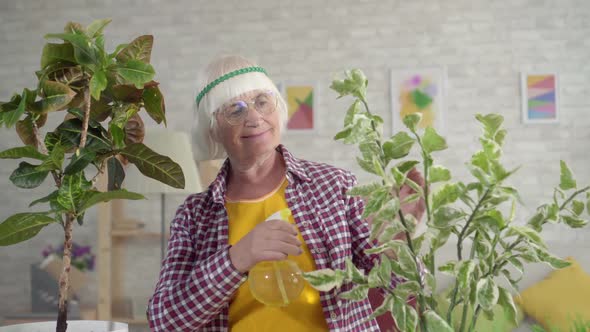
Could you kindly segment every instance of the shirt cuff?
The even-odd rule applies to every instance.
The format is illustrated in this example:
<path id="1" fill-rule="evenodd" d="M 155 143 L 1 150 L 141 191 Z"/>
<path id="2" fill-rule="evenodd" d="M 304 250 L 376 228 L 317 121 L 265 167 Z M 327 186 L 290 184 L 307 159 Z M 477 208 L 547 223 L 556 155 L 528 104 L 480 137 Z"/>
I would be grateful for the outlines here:
<path id="1" fill-rule="evenodd" d="M 235 291 L 247 278 L 247 276 L 236 269 L 231 262 L 229 251 L 230 245 L 226 245 L 217 254 L 212 257 L 212 261 L 208 265 L 208 275 L 211 283 L 221 290 L 231 292 Z"/>

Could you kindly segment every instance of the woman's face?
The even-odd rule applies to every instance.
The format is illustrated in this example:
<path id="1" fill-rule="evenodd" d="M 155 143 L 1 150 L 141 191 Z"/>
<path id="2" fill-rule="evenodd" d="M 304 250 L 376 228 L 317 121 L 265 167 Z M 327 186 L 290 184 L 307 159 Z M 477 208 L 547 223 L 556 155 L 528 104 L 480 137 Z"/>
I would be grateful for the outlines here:
<path id="1" fill-rule="evenodd" d="M 254 90 L 243 94 L 230 100 L 220 107 L 219 111 L 215 113 L 217 124 L 217 132 L 213 134 L 214 139 L 223 145 L 230 158 L 235 158 L 243 160 L 254 157 L 261 156 L 274 150 L 280 142 L 279 112 L 276 108 L 276 97 L 268 91 L 262 90 Z"/>

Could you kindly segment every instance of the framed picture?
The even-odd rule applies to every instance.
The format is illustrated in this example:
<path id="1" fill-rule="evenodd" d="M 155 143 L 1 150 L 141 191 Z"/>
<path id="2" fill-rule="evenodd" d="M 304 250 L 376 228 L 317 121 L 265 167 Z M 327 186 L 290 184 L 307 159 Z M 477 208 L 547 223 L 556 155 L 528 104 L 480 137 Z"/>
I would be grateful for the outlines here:
<path id="1" fill-rule="evenodd" d="M 558 75 L 554 73 L 521 73 L 521 110 L 523 123 L 557 123 L 559 119 L 559 88 Z"/>
<path id="2" fill-rule="evenodd" d="M 279 84 L 282 88 L 282 92 L 285 98 L 288 108 L 287 132 L 308 132 L 315 131 L 317 124 L 317 85 L 313 83 L 299 83 L 283 82 Z"/>
<path id="3" fill-rule="evenodd" d="M 403 117 L 413 113 L 422 113 L 422 121 L 418 124 L 419 128 L 431 127 L 435 128 L 438 132 L 442 132 L 444 128 L 444 103 L 446 79 L 446 68 L 442 67 L 425 67 L 427 68 L 405 69 L 392 69 L 390 78 L 391 86 L 392 124 L 392 134 L 402 131 L 408 131 L 403 122 Z"/>

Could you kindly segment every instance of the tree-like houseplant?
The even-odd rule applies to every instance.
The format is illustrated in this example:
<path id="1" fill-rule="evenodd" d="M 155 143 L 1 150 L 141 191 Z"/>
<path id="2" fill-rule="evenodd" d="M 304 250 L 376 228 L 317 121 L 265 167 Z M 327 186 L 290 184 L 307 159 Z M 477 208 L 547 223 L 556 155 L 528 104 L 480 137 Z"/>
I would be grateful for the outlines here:
<path id="1" fill-rule="evenodd" d="M 164 99 L 154 79 L 155 72 L 150 62 L 153 39 L 152 35 L 143 35 L 126 44 L 118 45 L 113 53 L 106 52 L 103 30 L 110 20 L 96 20 L 86 27 L 72 21 L 66 25 L 63 33 L 47 34 L 46 39 L 63 41 L 59 43 L 47 43 L 43 48 L 37 86 L 14 95 L 11 100 L 0 104 L 0 123 L 9 128 L 14 127 L 23 145 L 0 152 L 0 158 L 20 159 L 25 158 L 36 162 L 22 161 L 9 178 L 17 187 L 30 189 L 38 187 L 50 174 L 55 183 L 56 189 L 44 197 L 34 200 L 29 206 L 45 203 L 50 207 L 38 212 L 23 212 L 11 216 L 0 224 L 0 245 L 4 246 L 21 242 L 33 237 L 44 227 L 56 224 L 64 228 L 63 268 L 59 281 L 59 304 L 56 331 L 66 331 L 69 277 L 74 222 L 82 225 L 85 212 L 95 204 L 115 199 L 143 199 L 143 195 L 120 189 L 125 175 L 122 163 L 133 163 L 143 174 L 176 188 L 184 188 L 184 176 L 179 165 L 167 157 L 156 153 L 143 144 L 144 126 L 139 112 L 144 109 L 155 122 L 166 124 Z M 40 130 L 51 113 L 67 112 L 62 123 L 43 137 Z M 95 187 L 97 176 L 108 173 L 108 189 L 102 192 Z M 86 176 L 92 171 L 97 171 L 89 180 Z"/>
<path id="2" fill-rule="evenodd" d="M 515 289 L 523 273 L 523 262 L 545 262 L 555 268 L 566 267 L 569 263 L 549 253 L 540 233 L 546 223 L 562 223 L 574 228 L 582 227 L 588 223 L 582 216 L 586 209 L 590 214 L 590 187 L 578 187 L 568 166 L 561 160 L 561 176 L 559 186 L 553 190 L 553 200 L 538 207 L 535 214 L 524 224 L 513 222 L 516 207 L 520 200 L 517 190 L 505 184 L 505 180 L 518 169 L 507 171 L 500 161 L 502 147 L 507 131 L 501 128 L 503 117 L 497 114 L 475 115 L 482 126 L 481 147 L 466 164 L 474 179 L 471 183 L 453 182 L 449 169 L 435 163 L 434 153 L 447 148 L 446 140 L 432 128 L 420 129 L 420 113 L 409 114 L 403 121 L 409 132 L 400 132 L 387 139 L 383 138 L 381 127 L 383 120 L 369 110 L 366 96 L 367 80 L 361 70 L 350 70 L 343 80 L 335 80 L 330 87 L 341 96 L 353 96 L 354 100 L 344 119 L 344 129 L 334 138 L 348 144 L 359 144 L 361 155 L 357 160 L 362 169 L 377 176 L 380 181 L 352 188 L 347 194 L 366 198 L 366 205 L 363 216 L 372 217 L 371 236 L 381 244 L 369 252 L 381 254 L 381 261 L 370 271 L 360 271 L 349 261 L 345 270 L 319 270 L 304 274 L 306 279 L 319 290 L 326 291 L 342 286 L 341 298 L 356 300 L 367 298 L 369 288 L 381 288 L 387 294 L 382 305 L 375 311 L 372 317 L 391 312 L 400 331 L 428 331 L 435 332 L 454 331 L 453 326 L 459 331 L 473 331 L 478 318 L 482 313 L 489 318 L 493 316 L 492 308 L 498 303 L 514 321 L 516 310 L 510 290 L 500 286 L 497 279 L 502 278 Z M 449 297 L 450 306 L 444 313 L 437 309 L 435 272 L 440 272 L 451 275 L 454 281 Z M 412 215 L 403 213 L 399 205 L 421 199 L 426 201 L 426 232 L 414 234 L 417 222 Z M 456 261 L 437 262 L 436 253 L 452 236 L 457 238 Z M 408 172 L 415 167 L 421 168 L 425 179 L 425 187 L 420 186 L 407 177 Z M 402 186 L 409 186 L 416 192 L 400 202 L 398 195 Z M 422 161 L 406 159 L 412 148 L 417 145 Z M 391 274 L 402 276 L 406 280 L 395 288 L 391 287 Z M 406 303 L 411 296 L 417 300 L 415 307 Z M 394 234 L 404 234 L 403 240 L 397 240 Z M 454 310 L 461 311 L 454 322 Z M 472 243 L 471 249 L 463 248 L 467 243 Z M 392 251 L 398 259 L 390 259 Z"/>

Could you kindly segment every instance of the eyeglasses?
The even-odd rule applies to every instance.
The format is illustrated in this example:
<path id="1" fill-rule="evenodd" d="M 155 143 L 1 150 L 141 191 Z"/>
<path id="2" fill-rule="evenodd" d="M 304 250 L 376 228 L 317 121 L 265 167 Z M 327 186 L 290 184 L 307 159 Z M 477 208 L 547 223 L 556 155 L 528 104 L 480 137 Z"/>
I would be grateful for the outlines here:
<path id="1" fill-rule="evenodd" d="M 248 114 L 248 109 L 250 104 L 260 114 L 264 116 L 271 114 L 276 110 L 277 104 L 277 99 L 275 95 L 272 91 L 266 91 L 259 94 L 254 98 L 249 101 L 239 100 L 224 104 L 219 110 L 229 124 L 236 125 L 242 123 Z"/>

